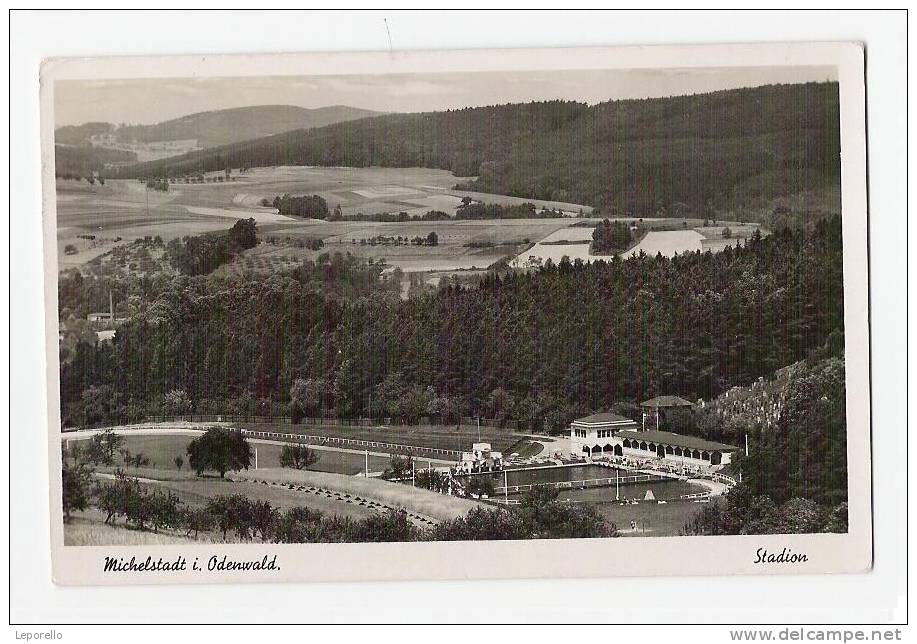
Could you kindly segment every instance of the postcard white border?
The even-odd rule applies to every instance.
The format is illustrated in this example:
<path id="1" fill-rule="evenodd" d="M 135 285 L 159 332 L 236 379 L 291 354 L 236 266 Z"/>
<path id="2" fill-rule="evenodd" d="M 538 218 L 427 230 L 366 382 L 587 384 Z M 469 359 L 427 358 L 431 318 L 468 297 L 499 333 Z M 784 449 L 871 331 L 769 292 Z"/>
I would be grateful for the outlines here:
<path id="1" fill-rule="evenodd" d="M 63 585 L 157 583 L 184 583 L 606 577 L 619 576 L 842 573 L 867 571 L 872 564 L 867 229 L 864 61 L 862 46 L 852 43 L 769 44 L 540 49 L 478 50 L 49 59 L 41 67 L 41 116 L 46 345 L 47 356 L 51 535 L 53 579 Z M 53 81 L 66 79 L 371 74 L 559 69 L 608 69 L 762 67 L 783 65 L 836 66 L 840 90 L 847 397 L 849 532 L 844 534 L 734 536 L 381 544 L 213 544 L 170 546 L 64 547 L 61 521 L 59 377 L 57 359 L 57 265 L 53 159 Z M 174 558 L 179 552 L 188 557 L 217 555 L 238 558 L 277 554 L 281 570 L 275 573 L 154 573 L 114 575 L 102 572 L 102 562 L 107 555 Z M 755 566 L 755 553 L 760 546 L 776 552 L 785 547 L 808 555 L 806 564 Z"/>

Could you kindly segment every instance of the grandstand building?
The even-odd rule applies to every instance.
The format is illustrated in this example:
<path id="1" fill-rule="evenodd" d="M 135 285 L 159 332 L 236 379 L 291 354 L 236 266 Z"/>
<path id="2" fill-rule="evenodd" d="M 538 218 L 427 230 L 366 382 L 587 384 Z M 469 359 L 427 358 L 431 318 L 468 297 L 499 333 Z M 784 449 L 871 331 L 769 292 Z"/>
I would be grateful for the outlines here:
<path id="1" fill-rule="evenodd" d="M 731 462 L 732 456 L 742 448 L 691 436 L 656 430 L 643 430 L 640 424 L 617 414 L 600 413 L 573 421 L 570 428 L 571 457 L 586 457 L 593 460 L 602 458 L 617 457 L 657 461 L 661 464 L 676 467 L 688 467 L 719 468 Z"/>

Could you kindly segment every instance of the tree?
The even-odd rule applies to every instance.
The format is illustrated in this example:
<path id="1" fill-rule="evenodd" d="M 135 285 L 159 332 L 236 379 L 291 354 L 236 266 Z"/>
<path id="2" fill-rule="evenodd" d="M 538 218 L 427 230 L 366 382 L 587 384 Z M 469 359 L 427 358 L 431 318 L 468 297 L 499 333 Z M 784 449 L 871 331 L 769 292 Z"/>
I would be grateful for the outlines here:
<path id="1" fill-rule="evenodd" d="M 214 523 L 214 517 L 207 507 L 199 507 L 187 506 L 180 509 L 180 520 L 186 532 L 186 536 L 192 536 L 197 540 L 199 532 L 211 529 Z"/>
<path id="2" fill-rule="evenodd" d="M 192 404 L 190 399 L 184 390 L 177 389 L 173 389 L 166 394 L 163 399 L 162 408 L 164 415 L 171 415 L 180 416 L 190 413 L 192 409 Z"/>
<path id="3" fill-rule="evenodd" d="M 181 471 L 184 464 L 184 460 L 182 456 L 178 455 L 173 459 L 173 463 L 175 464 L 177 471 Z"/>
<path id="4" fill-rule="evenodd" d="M 65 521 L 69 521 L 72 512 L 85 510 L 89 506 L 91 471 L 83 464 L 71 465 L 65 460 L 62 467 L 62 506 Z"/>
<path id="5" fill-rule="evenodd" d="M 110 428 L 100 433 L 96 434 L 91 438 L 87 447 L 87 457 L 90 462 L 94 464 L 101 464 L 107 466 L 113 465 L 114 459 L 114 454 L 120 449 L 124 442 L 124 437 L 114 433 Z"/>
<path id="6" fill-rule="evenodd" d="M 224 478 L 226 472 L 249 468 L 252 457 L 252 449 L 240 430 L 217 427 L 212 427 L 201 436 L 190 443 L 187 449 L 190 467 L 195 470 L 198 476 L 202 476 L 204 471 L 210 470 L 219 472 L 221 478 Z"/>
<path id="7" fill-rule="evenodd" d="M 390 458 L 390 464 L 385 473 L 384 478 L 398 480 L 402 480 L 408 477 L 413 471 L 413 459 L 410 455 L 400 456 L 392 454 Z"/>
<path id="8" fill-rule="evenodd" d="M 626 222 L 620 221 L 611 221 L 605 218 L 595 229 L 592 236 L 593 240 L 590 247 L 591 252 L 595 254 L 616 254 L 625 250 L 629 247 L 632 240 L 632 234 L 629 226 Z"/>
<path id="9" fill-rule="evenodd" d="M 77 253 L 78 252 L 74 244 L 67 244 L 64 248 L 64 253 L 67 255 L 73 255 Z"/>
<path id="10" fill-rule="evenodd" d="M 205 508 L 222 534 L 225 542 L 228 532 L 235 531 L 239 538 L 245 540 L 250 540 L 253 525 L 252 504 L 248 498 L 239 494 L 228 496 L 219 496 L 211 499 Z"/>
<path id="11" fill-rule="evenodd" d="M 149 508 L 149 519 L 153 527 L 153 531 L 158 533 L 159 528 L 178 528 L 181 524 L 182 518 L 182 514 L 178 497 L 170 491 L 166 493 L 156 492 L 148 495 L 144 495 Z"/>
<path id="12" fill-rule="evenodd" d="M 254 247 L 258 244 L 257 231 L 257 225 L 253 217 L 246 219 L 240 219 L 233 225 L 228 234 L 231 244 L 240 249 L 249 249 Z"/>
<path id="13" fill-rule="evenodd" d="M 309 413 L 315 412 L 321 409 L 325 393 L 326 383 L 325 379 L 310 379 L 297 378 L 293 383 L 290 390 L 290 395 L 291 401 L 296 401 L 302 408 L 304 412 Z"/>
<path id="14" fill-rule="evenodd" d="M 250 503 L 250 511 L 252 530 L 255 534 L 259 534 L 262 542 L 266 541 L 272 537 L 279 521 L 279 514 L 278 509 L 273 507 L 268 501 L 261 500 Z"/>
<path id="15" fill-rule="evenodd" d="M 281 467 L 291 468 L 300 470 L 306 469 L 318 461 L 318 454 L 304 445 L 284 445 L 281 451 L 280 458 L 280 463 Z"/>
<path id="16" fill-rule="evenodd" d="M 431 231 L 426 238 L 426 245 L 431 246 L 438 246 L 438 236 L 435 231 Z"/>
<path id="17" fill-rule="evenodd" d="M 134 455 L 132 459 L 132 464 L 134 468 L 148 467 L 151 463 L 151 459 L 141 452 Z"/>
<path id="18" fill-rule="evenodd" d="M 734 235 L 729 227 L 724 227 L 722 230 L 721 234 L 723 238 L 730 238 Z"/>
<path id="19" fill-rule="evenodd" d="M 468 493 L 480 496 L 486 496 L 490 497 L 494 495 L 495 487 L 493 479 L 488 475 L 475 475 L 468 477 L 468 481 L 465 488 Z"/>

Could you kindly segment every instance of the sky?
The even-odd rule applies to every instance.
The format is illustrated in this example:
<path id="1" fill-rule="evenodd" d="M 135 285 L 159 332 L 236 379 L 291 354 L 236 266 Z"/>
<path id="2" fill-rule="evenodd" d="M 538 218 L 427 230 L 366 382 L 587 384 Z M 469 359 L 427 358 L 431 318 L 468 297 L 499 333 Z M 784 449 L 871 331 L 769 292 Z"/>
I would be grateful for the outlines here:
<path id="1" fill-rule="evenodd" d="M 137 80 L 80 80 L 58 81 L 55 86 L 55 126 L 80 124 L 91 121 L 132 124 L 151 124 L 198 112 L 255 105 L 293 105 L 308 108 L 343 105 L 385 112 L 417 112 L 539 100 L 567 99 L 593 104 L 614 99 L 643 98 L 703 93 L 719 90 L 779 83 L 837 80 L 834 67 L 791 67 L 629 70 L 582 70 L 376 75 L 145 79 Z"/>

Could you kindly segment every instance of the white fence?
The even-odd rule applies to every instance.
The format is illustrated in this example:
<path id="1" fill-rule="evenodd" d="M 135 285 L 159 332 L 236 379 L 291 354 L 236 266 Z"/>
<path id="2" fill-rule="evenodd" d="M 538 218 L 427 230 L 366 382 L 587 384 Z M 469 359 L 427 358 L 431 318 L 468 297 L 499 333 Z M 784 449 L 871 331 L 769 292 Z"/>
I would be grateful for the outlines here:
<path id="1" fill-rule="evenodd" d="M 552 487 L 560 489 L 580 489 L 592 487 L 606 487 L 616 485 L 659 481 L 666 478 L 655 474 L 639 474 L 624 476 L 592 479 L 526 484 L 495 487 L 495 494 L 518 493 L 527 491 L 537 487 Z"/>
<path id="2" fill-rule="evenodd" d="M 350 447 L 366 449 L 370 448 L 394 452 L 411 453 L 421 452 L 432 455 L 447 457 L 461 457 L 461 452 L 456 450 L 428 447 L 415 446 L 368 440 L 289 433 L 242 429 L 242 434 L 248 437 L 285 442 L 294 442 L 315 445 L 331 445 L 339 447 Z"/>

